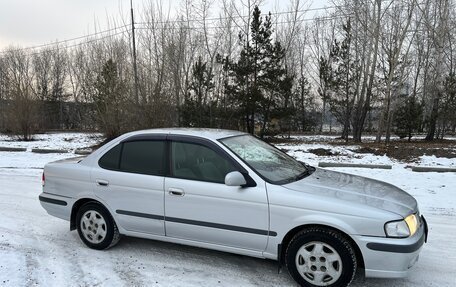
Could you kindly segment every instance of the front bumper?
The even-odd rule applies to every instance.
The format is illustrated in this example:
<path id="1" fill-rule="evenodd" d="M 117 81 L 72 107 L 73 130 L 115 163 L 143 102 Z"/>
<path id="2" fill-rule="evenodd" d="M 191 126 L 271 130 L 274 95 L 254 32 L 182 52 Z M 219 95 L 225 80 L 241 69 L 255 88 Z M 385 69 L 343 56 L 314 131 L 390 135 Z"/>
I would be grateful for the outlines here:
<path id="1" fill-rule="evenodd" d="M 354 238 L 360 249 L 363 256 L 365 268 L 365 273 L 366 277 L 390 278 L 400 278 L 407 277 L 411 267 L 418 261 L 420 251 L 423 245 L 427 241 L 428 231 L 428 227 L 425 219 L 422 216 L 422 224 L 418 231 L 411 237 L 402 239 L 381 237 L 358 236 Z"/>

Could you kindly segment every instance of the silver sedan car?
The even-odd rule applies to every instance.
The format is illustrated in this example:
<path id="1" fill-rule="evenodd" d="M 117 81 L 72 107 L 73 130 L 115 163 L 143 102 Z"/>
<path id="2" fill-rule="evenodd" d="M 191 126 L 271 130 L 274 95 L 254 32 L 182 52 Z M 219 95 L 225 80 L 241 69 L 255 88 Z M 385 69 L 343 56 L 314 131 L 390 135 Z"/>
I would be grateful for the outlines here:
<path id="1" fill-rule="evenodd" d="M 357 269 L 362 269 L 367 277 L 399 278 L 405 276 L 418 259 L 419 253 L 427 237 L 427 223 L 419 212 L 416 200 L 406 192 L 388 183 L 348 174 L 315 168 L 299 162 L 276 148 L 248 134 L 235 131 L 200 129 L 158 129 L 127 133 L 108 143 L 87 157 L 53 162 L 45 166 L 43 176 L 43 192 L 38 196 L 42 206 L 49 214 L 70 221 L 70 230 L 77 229 L 81 239 L 89 248 L 106 249 L 116 244 L 121 235 L 132 236 L 178 243 L 263 258 L 277 260 L 279 265 L 285 265 L 293 278 L 302 286 L 346 286 L 351 282 Z"/>

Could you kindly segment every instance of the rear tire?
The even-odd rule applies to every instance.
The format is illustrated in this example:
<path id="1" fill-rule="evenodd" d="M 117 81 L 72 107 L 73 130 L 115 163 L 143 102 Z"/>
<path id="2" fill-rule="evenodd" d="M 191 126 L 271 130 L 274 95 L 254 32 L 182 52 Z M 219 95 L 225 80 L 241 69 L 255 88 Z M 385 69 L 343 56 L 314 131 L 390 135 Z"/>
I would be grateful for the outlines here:
<path id="1" fill-rule="evenodd" d="M 348 286 L 352 281 L 356 273 L 357 265 L 355 250 L 347 239 L 341 233 L 322 227 L 311 227 L 303 230 L 295 235 L 288 245 L 285 256 L 286 265 L 290 274 L 296 282 L 305 287 L 317 287 L 321 286 L 336 287 Z"/>
<path id="2" fill-rule="evenodd" d="M 101 250 L 110 248 L 119 242 L 120 236 L 118 229 L 111 215 L 107 209 L 98 203 L 90 202 L 83 205 L 78 211 L 76 218 L 77 229 L 80 237 L 84 244 L 93 249 Z"/>

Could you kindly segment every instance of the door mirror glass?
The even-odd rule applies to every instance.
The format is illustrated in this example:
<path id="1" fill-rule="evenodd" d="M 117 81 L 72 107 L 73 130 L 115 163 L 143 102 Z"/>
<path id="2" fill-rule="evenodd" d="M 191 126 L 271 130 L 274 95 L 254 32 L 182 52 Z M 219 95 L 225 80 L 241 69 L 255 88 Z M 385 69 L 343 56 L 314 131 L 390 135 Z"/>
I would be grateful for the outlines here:
<path id="1" fill-rule="evenodd" d="M 228 186 L 242 186 L 246 184 L 246 181 L 244 177 L 241 173 L 237 171 L 235 171 L 228 173 L 225 177 L 225 184 Z"/>

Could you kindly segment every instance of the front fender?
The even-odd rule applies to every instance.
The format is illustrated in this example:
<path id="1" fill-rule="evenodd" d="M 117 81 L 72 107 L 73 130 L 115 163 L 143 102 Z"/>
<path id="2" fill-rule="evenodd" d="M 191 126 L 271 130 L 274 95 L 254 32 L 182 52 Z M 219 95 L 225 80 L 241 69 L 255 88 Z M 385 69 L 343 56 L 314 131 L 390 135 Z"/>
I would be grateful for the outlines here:
<path id="1" fill-rule="evenodd" d="M 326 226 L 331 228 L 336 229 L 348 235 L 356 235 L 358 232 L 351 226 L 339 218 L 334 216 L 329 215 L 325 215 L 319 214 L 320 215 L 311 214 L 300 216 L 293 220 L 288 229 L 289 231 L 297 227 L 308 225 L 319 225 Z M 280 239 L 282 241 L 286 234 L 285 232 Z"/>

